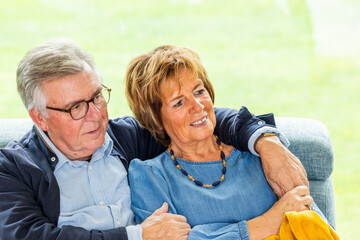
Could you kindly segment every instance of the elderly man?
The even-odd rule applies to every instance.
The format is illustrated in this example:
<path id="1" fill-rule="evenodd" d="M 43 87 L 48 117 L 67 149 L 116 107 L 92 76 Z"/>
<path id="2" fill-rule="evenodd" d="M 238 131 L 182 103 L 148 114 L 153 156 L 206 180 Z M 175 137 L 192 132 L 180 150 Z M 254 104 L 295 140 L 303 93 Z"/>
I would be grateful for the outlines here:
<path id="1" fill-rule="evenodd" d="M 35 125 L 20 141 L 11 143 L 0 151 L 0 239 L 186 239 L 190 228 L 183 216 L 168 214 L 166 204 L 156 211 L 140 225 L 134 225 L 134 217 L 130 207 L 130 194 L 127 176 L 128 165 L 131 159 L 136 158 L 146 159 L 154 157 L 164 150 L 162 146 L 154 141 L 150 133 L 145 130 L 131 117 L 108 119 L 107 105 L 109 101 L 111 89 L 103 84 L 101 75 L 91 57 L 72 41 L 60 38 L 51 40 L 32 49 L 22 60 L 18 67 L 17 76 L 18 91 Z M 278 196 L 297 185 L 307 184 L 306 175 L 299 161 L 284 147 L 276 136 L 266 137 L 268 132 L 279 134 L 277 130 L 263 120 L 271 120 L 272 114 L 260 119 L 248 112 L 245 107 L 238 112 L 227 109 L 216 109 L 217 133 L 222 140 L 242 149 L 250 149 L 254 154 L 259 153 L 268 179 Z"/>

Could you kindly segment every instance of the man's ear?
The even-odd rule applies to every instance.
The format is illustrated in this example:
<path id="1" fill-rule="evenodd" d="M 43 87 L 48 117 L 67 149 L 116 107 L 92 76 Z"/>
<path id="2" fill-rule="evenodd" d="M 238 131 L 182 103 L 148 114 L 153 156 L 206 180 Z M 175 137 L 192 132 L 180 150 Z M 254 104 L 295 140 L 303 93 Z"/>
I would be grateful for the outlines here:
<path id="1" fill-rule="evenodd" d="M 46 119 L 43 115 L 36 110 L 35 109 L 31 109 L 29 112 L 29 114 L 31 118 L 35 123 L 38 127 L 40 127 L 45 133 L 48 129 L 48 127 Z"/>

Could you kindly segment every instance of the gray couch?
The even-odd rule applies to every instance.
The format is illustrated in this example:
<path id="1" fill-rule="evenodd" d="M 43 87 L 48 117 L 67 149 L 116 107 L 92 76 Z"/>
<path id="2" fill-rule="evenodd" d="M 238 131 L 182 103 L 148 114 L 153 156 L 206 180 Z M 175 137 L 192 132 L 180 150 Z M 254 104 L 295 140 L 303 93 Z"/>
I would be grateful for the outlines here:
<path id="1" fill-rule="evenodd" d="M 332 145 L 326 126 L 317 120 L 301 118 L 277 117 L 276 120 L 277 127 L 287 136 L 291 144 L 290 149 L 301 161 L 307 172 L 310 183 L 310 188 L 311 194 L 317 204 L 329 221 L 329 223 L 335 228 L 335 209 L 334 190 L 331 175 L 333 169 L 334 161 Z M 32 126 L 32 121 L 29 119 L 0 119 L 0 148 L 5 147 L 8 142 L 12 140 L 19 140 Z"/>

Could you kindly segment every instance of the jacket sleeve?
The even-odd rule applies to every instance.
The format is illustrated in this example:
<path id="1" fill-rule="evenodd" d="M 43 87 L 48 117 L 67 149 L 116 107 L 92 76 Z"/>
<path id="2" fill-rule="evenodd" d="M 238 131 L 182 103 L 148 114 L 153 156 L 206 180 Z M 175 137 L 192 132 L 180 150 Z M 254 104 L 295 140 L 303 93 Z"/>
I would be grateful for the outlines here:
<path id="1" fill-rule="evenodd" d="M 58 240 L 64 239 L 93 240 L 103 240 L 108 239 L 127 240 L 126 228 L 116 228 L 103 231 L 95 230 L 89 231 L 79 227 L 70 226 L 56 227 L 57 219 L 50 216 L 48 212 L 44 211 L 44 204 L 49 209 L 56 209 L 56 201 L 42 198 L 43 194 L 52 193 L 58 188 L 46 181 L 44 177 L 38 179 L 32 175 L 30 170 L 38 169 L 37 175 L 44 175 L 38 168 L 33 167 L 30 165 L 18 168 L 19 161 L 10 161 L 6 158 L 10 156 L 5 156 L 1 149 L 0 154 L 0 239 L 26 239 L 33 240 L 37 239 Z M 21 161 L 21 156 L 17 155 L 13 158 L 19 158 Z M 40 188 L 39 185 L 46 186 L 49 188 Z"/>
<path id="2" fill-rule="evenodd" d="M 137 158 L 144 160 L 153 158 L 163 152 L 166 148 L 154 139 L 149 131 L 139 125 L 135 118 L 128 116 L 124 116 L 126 117 L 110 119 L 108 127 L 108 131 L 109 136 L 113 139 L 115 147 L 126 156 L 128 162 L 132 160 L 132 159 Z"/>
<path id="3" fill-rule="evenodd" d="M 216 125 L 214 133 L 219 136 L 220 140 L 227 144 L 231 145 L 238 149 L 243 150 L 249 151 L 248 143 L 250 138 L 254 132 L 261 128 L 266 127 L 276 128 L 275 123 L 274 117 L 272 113 L 264 115 L 256 116 L 249 112 L 247 108 L 243 106 L 239 111 L 233 109 L 223 108 L 215 108 L 216 121 Z"/>

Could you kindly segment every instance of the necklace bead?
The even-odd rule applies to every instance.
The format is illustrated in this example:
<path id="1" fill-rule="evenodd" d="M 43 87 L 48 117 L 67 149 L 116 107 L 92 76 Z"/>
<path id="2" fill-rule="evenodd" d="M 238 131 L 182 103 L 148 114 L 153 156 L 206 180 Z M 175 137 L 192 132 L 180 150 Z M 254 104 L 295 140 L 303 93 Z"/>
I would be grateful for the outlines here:
<path id="1" fill-rule="evenodd" d="M 223 147 L 221 146 L 221 142 L 215 134 L 215 136 L 217 145 L 218 145 L 220 152 L 220 156 L 222 160 L 223 166 L 222 171 L 222 175 L 219 181 L 216 181 L 211 184 L 204 184 L 200 181 L 195 179 L 187 173 L 187 171 L 183 169 L 177 161 L 174 155 L 174 153 L 171 147 L 171 145 L 169 145 L 168 150 L 170 154 L 174 164 L 182 173 L 184 175 L 189 178 L 189 180 L 193 181 L 196 185 L 207 188 L 215 187 L 217 186 L 224 180 L 226 172 L 226 166 L 225 155 L 223 151 Z"/>

